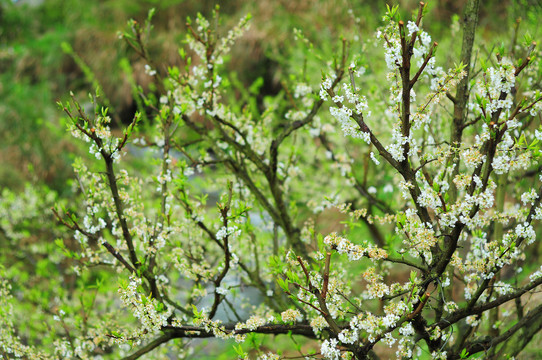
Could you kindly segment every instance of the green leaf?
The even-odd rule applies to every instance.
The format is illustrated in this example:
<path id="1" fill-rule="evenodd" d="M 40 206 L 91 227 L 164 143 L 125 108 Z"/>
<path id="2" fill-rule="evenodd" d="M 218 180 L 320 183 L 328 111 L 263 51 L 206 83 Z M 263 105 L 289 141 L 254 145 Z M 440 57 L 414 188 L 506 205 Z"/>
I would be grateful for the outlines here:
<path id="1" fill-rule="evenodd" d="M 278 284 L 280 288 L 282 288 L 284 292 L 289 292 L 289 283 L 288 279 L 284 279 L 280 277 L 278 277 L 277 280 L 277 284 Z"/>
<path id="2" fill-rule="evenodd" d="M 238 356 L 241 358 L 243 358 L 247 356 L 248 355 L 243 349 L 241 345 L 241 344 L 237 345 L 233 345 L 233 348 Z"/>

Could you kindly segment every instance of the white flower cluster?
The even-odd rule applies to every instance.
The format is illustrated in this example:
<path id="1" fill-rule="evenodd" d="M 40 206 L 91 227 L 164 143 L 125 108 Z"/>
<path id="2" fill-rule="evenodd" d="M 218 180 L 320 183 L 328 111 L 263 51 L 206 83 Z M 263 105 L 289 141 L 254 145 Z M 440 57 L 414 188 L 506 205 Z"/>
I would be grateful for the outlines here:
<path id="1" fill-rule="evenodd" d="M 309 95 L 312 93 L 312 89 L 308 84 L 304 82 L 301 82 L 296 84 L 294 91 L 294 98 L 299 99 L 304 99 Z M 311 105 L 306 104 L 309 106 Z"/>
<path id="2" fill-rule="evenodd" d="M 258 358 L 258 360 L 279 360 L 282 358 L 277 354 L 273 354 L 275 353 L 267 352 L 269 353 L 259 355 Z"/>
<path id="3" fill-rule="evenodd" d="M 407 216 L 401 230 L 403 232 L 407 235 L 402 242 L 409 246 L 412 255 L 417 256 L 421 253 L 425 254 L 437 243 L 437 238 L 434 230 L 432 224 L 421 222 L 417 216 Z"/>
<path id="4" fill-rule="evenodd" d="M 386 146 L 386 150 L 389 152 L 393 159 L 399 162 L 403 161 L 405 159 L 404 152 L 404 146 L 409 140 L 407 137 L 403 136 L 400 130 L 400 124 L 396 123 L 393 128 L 391 137 L 392 143 Z"/>
<path id="5" fill-rule="evenodd" d="M 460 155 L 463 162 L 468 169 L 474 169 L 486 160 L 486 156 L 481 154 L 478 148 L 471 147 L 473 148 L 468 148 L 462 151 L 461 151 Z"/>
<path id="6" fill-rule="evenodd" d="M 382 342 L 386 344 L 391 348 L 397 340 L 398 339 L 394 338 L 391 332 L 387 332 L 382 339 Z"/>
<path id="7" fill-rule="evenodd" d="M 220 94 L 219 89 L 222 79 L 215 70 L 215 66 L 223 64 L 224 60 L 224 55 L 229 52 L 233 44 L 249 27 L 249 18 L 248 16 L 241 19 L 236 27 L 230 30 L 226 36 L 219 39 L 215 47 L 206 46 L 214 40 L 211 37 L 215 35 L 213 30 L 209 26 L 209 22 L 202 17 L 198 16 L 196 20 L 197 27 L 196 28 L 197 35 L 202 41 L 190 35 L 187 39 L 188 45 L 191 49 L 200 59 L 201 63 L 192 67 L 192 76 L 189 76 L 184 83 L 180 84 L 172 93 L 174 101 L 174 112 L 178 114 L 182 111 L 188 115 L 197 110 L 201 113 L 208 112 L 210 116 L 216 116 L 215 109 L 220 103 Z M 207 53 L 209 49 L 213 50 L 211 54 Z M 203 108 L 205 104 L 210 108 Z M 174 83 L 179 80 L 174 79 Z"/>
<path id="8" fill-rule="evenodd" d="M 119 138 L 110 138 L 103 147 L 99 148 L 95 142 L 91 142 L 89 149 L 89 153 L 97 159 L 102 159 L 102 150 L 106 150 L 116 162 L 120 159 L 120 152 L 115 150 L 119 143 Z"/>
<path id="9" fill-rule="evenodd" d="M 193 325 L 203 327 L 207 332 L 212 331 L 213 335 L 217 338 L 225 340 L 228 339 L 234 339 L 238 342 L 243 342 L 245 336 L 240 334 L 236 334 L 235 331 L 227 331 L 221 320 L 212 320 L 208 318 L 204 312 L 197 317 L 193 321 Z"/>
<path id="10" fill-rule="evenodd" d="M 328 324 L 324 318 L 320 314 L 319 316 L 313 317 L 312 318 L 310 322 L 310 325 L 312 329 L 315 334 L 320 334 L 322 330 L 328 326 Z"/>
<path id="11" fill-rule="evenodd" d="M 408 21 L 407 25 L 408 35 L 409 37 L 413 34 L 418 32 L 420 30 L 416 23 L 412 21 Z"/>
<path id="12" fill-rule="evenodd" d="M 215 288 L 215 292 L 218 294 L 225 296 L 229 293 L 229 289 L 228 287 L 224 287 L 220 286 L 220 287 Z"/>
<path id="13" fill-rule="evenodd" d="M 422 189 L 420 194 L 417 200 L 418 204 L 422 206 L 432 208 L 430 209 L 435 209 L 439 208 L 443 205 L 442 204 L 438 196 L 438 193 L 432 188 L 428 186 L 427 186 Z"/>
<path id="14" fill-rule="evenodd" d="M 535 212 L 533 218 L 533 219 L 538 220 L 542 220 L 542 206 L 538 206 L 535 210 Z"/>
<path id="15" fill-rule="evenodd" d="M 287 310 L 281 313 L 281 318 L 283 322 L 288 323 L 301 321 L 303 318 L 299 310 L 297 309 L 287 309 Z"/>
<path id="16" fill-rule="evenodd" d="M 352 110 L 345 106 L 340 107 L 330 107 L 330 113 L 339 123 L 344 136 L 350 136 L 356 138 L 361 138 L 366 141 L 367 135 L 359 130 L 358 126 L 353 119 L 351 119 L 352 114 Z"/>
<path id="17" fill-rule="evenodd" d="M 344 136 L 350 136 L 354 138 L 362 139 L 368 144 L 370 144 L 370 134 L 366 131 L 360 131 L 358 123 L 354 120 L 354 116 L 364 116 L 365 118 L 370 117 L 371 112 L 368 108 L 367 100 L 365 96 L 361 96 L 356 93 L 352 87 L 352 84 L 348 84 L 344 83 L 342 89 L 344 95 L 334 95 L 332 100 L 337 107 L 330 107 L 330 113 L 338 122 L 341 127 Z M 326 77 L 321 84 L 320 93 L 321 100 L 327 100 L 329 93 L 331 93 L 332 80 L 328 77 Z M 353 108 L 353 110 L 344 103 L 345 99 Z"/>
<path id="18" fill-rule="evenodd" d="M 493 284 L 495 285 L 493 286 L 496 292 L 500 295 L 505 295 L 513 292 L 515 290 L 514 289 L 510 284 L 500 281 L 497 282 Z"/>
<path id="19" fill-rule="evenodd" d="M 364 296 L 369 299 L 378 299 L 390 293 L 390 287 L 383 282 L 383 276 L 377 273 L 375 267 L 369 267 L 362 275 L 365 280 L 369 283 L 367 286 L 367 294 Z"/>
<path id="20" fill-rule="evenodd" d="M 496 174 L 500 175 L 506 173 L 510 171 L 512 159 L 510 150 L 514 144 L 514 140 L 507 131 L 503 139 L 498 145 L 497 148 L 497 152 L 492 162 L 492 166 Z"/>
<path id="21" fill-rule="evenodd" d="M 339 360 L 340 356 L 341 356 L 340 351 L 337 347 L 338 343 L 337 339 L 331 338 L 332 339 L 325 340 L 322 342 L 321 347 L 321 353 L 324 358 L 330 360 Z"/>
<path id="22" fill-rule="evenodd" d="M 386 64 L 389 70 L 394 71 L 398 68 L 401 63 L 401 47 L 399 39 L 393 38 L 388 40 L 390 41 L 386 43 L 385 58 Z"/>
<path id="23" fill-rule="evenodd" d="M 368 106 L 366 97 L 359 95 L 353 91 L 352 84 L 347 84 L 343 84 L 343 89 L 344 95 L 349 103 L 353 105 L 355 110 L 355 113 L 359 115 L 364 114 L 368 118 L 372 113 L 368 110 Z M 333 101 L 336 102 L 342 102 L 344 97 L 340 96 L 340 101 Z"/>
<path id="24" fill-rule="evenodd" d="M 25 185 L 24 191 L 17 193 L 4 187 L 0 193 L 0 228 L 5 237 L 14 241 L 22 239 L 27 236 L 24 230 L 26 226 L 21 226 L 26 222 L 30 222 L 34 223 L 49 211 L 56 201 L 56 194 L 50 190 L 45 196 L 35 187 L 29 183 Z"/>
<path id="25" fill-rule="evenodd" d="M 41 358 L 40 354 L 35 353 L 31 347 L 23 344 L 16 334 L 12 319 L 14 315 L 13 312 L 13 306 L 11 302 L 13 299 L 11 293 L 11 286 L 6 279 L 3 278 L 3 272 L 0 277 L 0 350 L 8 358 L 23 358 L 36 359 Z M 0 271 L 4 270 L 1 267 Z"/>
<path id="26" fill-rule="evenodd" d="M 93 225 L 91 216 L 87 215 L 86 215 L 83 220 L 83 225 L 85 230 L 93 235 L 106 227 L 106 223 L 104 219 L 100 217 L 100 218 L 97 219 L 98 223 Z"/>
<path id="27" fill-rule="evenodd" d="M 527 243 L 532 242 L 535 235 L 532 226 L 525 224 L 518 224 L 514 232 L 510 231 L 505 234 L 501 240 L 488 241 L 486 232 L 480 232 L 471 238 L 471 250 L 467 255 L 462 271 L 469 272 L 465 278 L 469 285 L 465 290 L 465 295 L 467 299 L 471 296 L 478 280 L 481 278 L 486 279 L 491 279 L 494 275 L 495 270 L 512 263 L 512 261 L 522 259 L 524 255 L 519 246 L 512 245 L 517 241 L 518 237 L 524 237 Z"/>
<path id="28" fill-rule="evenodd" d="M 472 218 L 469 214 L 473 207 L 477 206 L 481 209 L 489 209 L 494 205 L 495 197 L 495 191 L 497 184 L 490 180 L 488 185 L 484 191 L 478 191 L 471 195 L 467 194 L 449 207 L 446 213 L 438 214 L 442 226 L 452 226 L 459 221 L 466 225 L 470 228 L 474 229 L 484 225 L 484 217 L 478 214 Z M 471 184 L 469 176 L 461 175 L 454 178 L 454 182 L 459 190 Z M 478 188 L 482 186 L 482 181 L 476 175 L 472 179 Z"/>
<path id="29" fill-rule="evenodd" d="M 324 238 L 324 243 L 334 249 L 340 254 L 347 254 L 349 260 L 353 261 L 361 259 L 364 256 L 374 259 L 378 259 L 387 258 L 387 254 L 385 250 L 370 246 L 364 248 L 358 245 L 353 244 L 347 239 L 338 235 L 335 233 L 331 233 Z"/>
<path id="30" fill-rule="evenodd" d="M 332 85 L 333 85 L 333 81 L 331 78 L 327 77 L 325 77 L 322 82 L 319 94 L 320 98 L 324 101 L 328 99 L 328 90 L 331 89 Z"/>
<path id="31" fill-rule="evenodd" d="M 527 245 L 529 245 L 533 243 L 536 238 L 536 233 L 533 227 L 533 226 L 526 222 L 522 224 L 518 224 L 515 229 L 515 234 L 518 238 L 522 238 L 526 240 Z"/>
<path id="32" fill-rule="evenodd" d="M 399 333 L 404 336 L 409 336 L 414 335 L 415 332 L 413 327 L 411 323 L 409 322 L 405 322 L 401 327 L 399 330 Z"/>
<path id="33" fill-rule="evenodd" d="M 542 278 L 542 265 L 538 270 L 532 273 L 529 277 L 530 281 L 532 282 L 537 280 L 541 278 Z"/>
<path id="34" fill-rule="evenodd" d="M 343 344 L 353 344 L 357 341 L 359 336 L 358 331 L 358 329 L 350 329 L 348 328 L 343 330 L 339 333 L 338 338 Z"/>
<path id="35" fill-rule="evenodd" d="M 454 301 L 449 301 L 444 304 L 444 309 L 447 313 L 451 313 L 457 310 L 458 310 L 459 307 L 458 307 L 457 303 L 453 302 Z"/>
<path id="36" fill-rule="evenodd" d="M 221 54 L 221 55 L 225 54 L 229 52 L 231 47 L 250 27 L 250 16 L 246 16 L 241 18 L 237 25 L 232 29 L 229 30 L 226 37 L 222 37 L 219 44 L 217 48 L 217 53 Z"/>
<path id="37" fill-rule="evenodd" d="M 503 100 L 495 99 L 491 101 L 486 105 L 486 112 L 489 116 L 496 112 L 500 109 L 510 110 L 513 104 L 511 99 L 505 99 Z"/>
<path id="38" fill-rule="evenodd" d="M 421 66 L 424 57 L 428 52 L 430 48 L 432 40 L 430 35 L 426 31 L 421 31 L 419 35 L 419 43 L 417 43 L 413 50 L 413 57 L 418 60 L 419 58 L 417 66 Z M 425 71 L 429 70 L 430 75 L 435 75 L 434 68 L 434 58 L 432 58 L 433 62 L 428 64 Z M 415 30 L 419 32 L 419 29 Z"/>
<path id="39" fill-rule="evenodd" d="M 538 101 L 530 108 L 529 113 L 531 116 L 535 116 L 541 112 L 542 110 L 542 102 L 540 101 Z M 537 136 L 538 139 L 540 135 L 542 135 L 542 134 L 541 134 Z M 537 129 L 536 131 L 535 129 L 535 135 L 536 133 Z"/>
<path id="40" fill-rule="evenodd" d="M 510 59 L 503 57 L 498 68 L 488 67 L 483 78 L 485 82 L 482 86 L 491 99 L 495 99 L 491 103 L 498 100 L 502 92 L 508 94 L 515 85 L 515 68 Z M 492 106 L 499 107 L 498 105 L 490 105 Z"/>
<path id="41" fill-rule="evenodd" d="M 83 128 L 87 128 L 88 132 L 93 133 L 96 137 L 102 141 L 102 145 L 100 148 L 92 138 L 81 130 L 74 124 L 69 125 L 69 130 L 74 138 L 81 139 L 88 143 L 90 141 L 89 153 L 97 159 L 102 159 L 102 151 L 105 151 L 116 163 L 120 159 L 121 153 L 117 148 L 120 143 L 120 139 L 112 135 L 111 131 L 108 125 L 111 121 L 111 117 L 104 115 L 96 116 L 95 122 L 91 123 L 85 119 L 85 124 L 83 124 Z"/>
<path id="42" fill-rule="evenodd" d="M 476 327 L 480 322 L 480 319 L 475 315 L 471 315 L 466 318 L 466 323 L 472 327 Z"/>
<path id="43" fill-rule="evenodd" d="M 226 236 L 232 236 L 232 234 L 234 238 L 236 238 L 241 234 L 241 230 L 236 226 L 228 226 L 227 228 L 223 226 L 218 230 L 216 234 L 216 238 L 219 240 L 223 240 Z"/>
<path id="44" fill-rule="evenodd" d="M 370 157 L 371 159 L 377 166 L 380 165 L 380 161 L 376 158 L 373 152 L 371 151 L 370 153 Z"/>
<path id="45" fill-rule="evenodd" d="M 413 343 L 410 337 L 401 337 L 399 340 L 398 350 L 396 351 L 396 355 L 398 359 L 411 359 L 413 354 L 412 351 Z"/>
<path id="46" fill-rule="evenodd" d="M 144 69 L 146 74 L 150 76 L 155 76 L 157 72 L 155 72 L 157 71 L 153 69 L 149 66 L 151 65 L 145 64 Z"/>
<path id="47" fill-rule="evenodd" d="M 399 184 L 398 185 L 399 188 L 401 193 L 401 197 L 406 200 L 407 199 L 409 199 L 410 193 L 410 189 L 414 188 L 414 186 L 413 184 L 409 182 L 405 182 L 404 180 L 400 180 Z"/>
<path id="48" fill-rule="evenodd" d="M 150 335 L 155 334 L 160 331 L 162 327 L 167 325 L 168 319 L 173 314 L 173 308 L 167 308 L 163 311 L 158 311 L 159 306 L 156 299 L 143 295 L 138 292 L 138 287 L 142 284 L 142 279 L 132 276 L 131 275 L 129 284 L 124 288 L 119 288 L 119 292 L 121 296 L 121 300 L 125 306 L 131 310 L 133 315 L 140 321 L 142 327 L 141 331 Z"/>
<path id="49" fill-rule="evenodd" d="M 529 205 L 534 205 L 535 200 L 538 199 L 538 195 L 535 189 L 534 188 L 527 192 L 524 192 L 521 196 L 521 201 L 523 204 L 524 205 L 531 204 Z"/>
<path id="50" fill-rule="evenodd" d="M 244 323 L 237 323 L 235 327 L 236 330 L 247 329 L 253 331 L 257 329 L 257 328 L 266 324 L 267 320 L 264 318 L 258 315 L 253 315 Z"/>
<path id="51" fill-rule="evenodd" d="M 367 337 L 370 342 L 374 342 L 377 336 L 381 335 L 385 332 L 388 333 L 388 330 L 396 326 L 397 323 L 408 308 L 402 300 L 397 303 L 390 303 L 384 308 L 385 316 L 377 316 L 371 313 L 357 315 L 352 318 L 350 322 L 350 327 L 359 331 L 364 331 L 367 333 L 368 337 Z M 388 345 L 395 342 L 391 335 L 386 335 Z"/>
<path id="52" fill-rule="evenodd" d="M 447 355 L 447 351 L 435 351 L 431 353 L 431 358 L 434 360 L 444 360 L 448 359 Z"/>
<path id="53" fill-rule="evenodd" d="M 358 77 L 358 78 L 365 74 L 366 70 L 367 69 L 363 66 L 358 67 L 353 61 L 350 65 L 349 69 L 351 69 L 356 77 Z"/>

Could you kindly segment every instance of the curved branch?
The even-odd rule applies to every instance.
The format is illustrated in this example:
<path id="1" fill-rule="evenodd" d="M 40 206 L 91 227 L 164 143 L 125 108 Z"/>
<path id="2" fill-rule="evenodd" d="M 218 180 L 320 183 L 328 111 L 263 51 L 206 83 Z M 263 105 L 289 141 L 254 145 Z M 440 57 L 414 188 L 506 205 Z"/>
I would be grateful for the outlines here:
<path id="1" fill-rule="evenodd" d="M 162 344 L 166 343 L 167 342 L 172 339 L 173 339 L 172 334 L 171 332 L 165 332 L 165 333 L 149 343 L 131 355 L 128 356 L 123 358 L 123 360 L 133 360 L 137 359 L 153 350 Z"/>

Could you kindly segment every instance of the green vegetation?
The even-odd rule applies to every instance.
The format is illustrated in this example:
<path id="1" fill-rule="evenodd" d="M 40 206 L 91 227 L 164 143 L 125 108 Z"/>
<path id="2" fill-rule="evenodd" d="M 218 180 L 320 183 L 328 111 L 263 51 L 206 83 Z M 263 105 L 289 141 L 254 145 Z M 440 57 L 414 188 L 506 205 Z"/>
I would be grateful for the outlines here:
<path id="1" fill-rule="evenodd" d="M 538 342 L 542 319 L 540 260 L 541 146 L 542 63 L 539 49 L 542 8 L 536 1 L 480 1 L 402 2 L 399 7 L 371 1 L 228 1 L 215 8 L 215 0 L 25 1 L 0 0 L 0 356 L 5 359 L 139 359 L 324 358 L 517 359 L 542 356 Z"/>

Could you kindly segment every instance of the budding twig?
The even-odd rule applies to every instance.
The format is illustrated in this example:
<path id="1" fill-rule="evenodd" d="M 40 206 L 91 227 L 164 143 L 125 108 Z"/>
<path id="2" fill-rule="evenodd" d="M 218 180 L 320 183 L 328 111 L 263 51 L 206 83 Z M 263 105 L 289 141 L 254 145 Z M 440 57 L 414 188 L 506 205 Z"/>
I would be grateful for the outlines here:
<path id="1" fill-rule="evenodd" d="M 323 278 L 323 286 L 321 294 L 324 299 L 326 298 L 328 290 L 329 277 L 330 269 L 330 264 L 331 254 L 332 253 L 328 252 L 326 254 L 324 271 Z"/>

